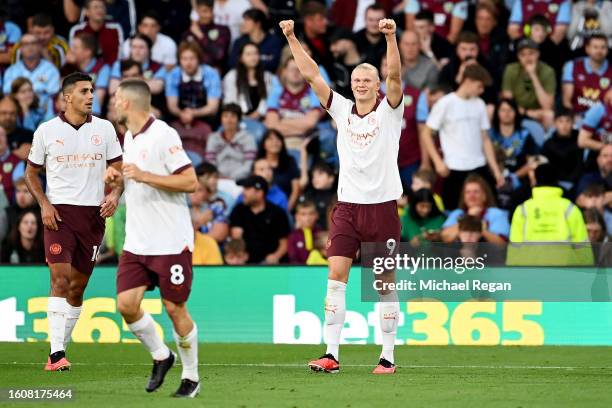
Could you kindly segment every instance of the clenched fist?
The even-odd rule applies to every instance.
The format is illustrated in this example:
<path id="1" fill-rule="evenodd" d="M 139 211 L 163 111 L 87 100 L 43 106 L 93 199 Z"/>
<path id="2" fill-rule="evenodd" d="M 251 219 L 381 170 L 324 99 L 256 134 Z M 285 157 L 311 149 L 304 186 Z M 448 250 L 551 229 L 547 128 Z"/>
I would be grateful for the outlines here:
<path id="1" fill-rule="evenodd" d="M 284 20 L 279 23 L 280 28 L 282 29 L 283 33 L 286 37 L 292 36 L 294 33 L 294 21 L 292 20 Z"/>
<path id="2" fill-rule="evenodd" d="M 392 19 L 383 19 L 379 20 L 379 31 L 385 35 L 390 35 L 395 34 L 396 30 L 396 24 L 394 20 Z"/>

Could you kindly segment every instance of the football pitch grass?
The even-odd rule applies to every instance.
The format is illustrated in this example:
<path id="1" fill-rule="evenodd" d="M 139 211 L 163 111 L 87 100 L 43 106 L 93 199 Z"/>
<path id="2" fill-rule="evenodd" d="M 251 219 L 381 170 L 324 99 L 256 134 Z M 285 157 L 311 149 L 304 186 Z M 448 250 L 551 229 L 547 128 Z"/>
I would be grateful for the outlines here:
<path id="1" fill-rule="evenodd" d="M 181 366 L 175 366 L 169 373 L 163 386 L 156 393 L 147 394 L 144 389 L 150 370 L 150 358 L 140 344 L 71 344 L 67 354 L 73 365 L 69 372 L 43 372 L 48 347 L 47 343 L 0 343 L 0 388 L 74 388 L 74 399 L 70 402 L 27 403 L 23 402 L 11 404 L 18 407 L 36 406 L 115 407 L 207 406 L 212 407 L 464 407 L 612 407 L 612 347 L 440 347 L 396 346 L 396 361 L 399 367 L 395 375 L 377 376 L 370 373 L 378 359 L 380 347 L 354 345 L 341 347 L 341 372 L 337 374 L 312 373 L 306 366 L 307 361 L 322 354 L 323 346 L 240 344 L 200 344 L 200 372 L 202 387 L 200 395 L 193 401 L 175 400 L 169 396 L 179 385 Z M 0 406 L 7 406 L 5 401 L 0 401 Z"/>

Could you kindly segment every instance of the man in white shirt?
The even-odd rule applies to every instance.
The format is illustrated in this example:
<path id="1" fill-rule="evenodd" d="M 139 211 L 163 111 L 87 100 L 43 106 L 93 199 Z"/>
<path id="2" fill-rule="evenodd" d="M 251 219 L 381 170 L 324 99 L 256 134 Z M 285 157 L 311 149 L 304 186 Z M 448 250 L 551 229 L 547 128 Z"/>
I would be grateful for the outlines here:
<path id="1" fill-rule="evenodd" d="M 138 32 L 145 35 L 150 38 L 153 44 L 150 57 L 152 60 L 163 64 L 166 70 L 169 71 L 177 64 L 177 46 L 174 40 L 170 37 L 160 32 L 161 27 L 159 15 L 154 11 L 149 11 L 143 14 L 138 25 Z M 130 37 L 124 41 L 122 48 L 122 56 L 125 60 L 130 57 Z"/>
<path id="2" fill-rule="evenodd" d="M 116 170 L 121 168 L 122 150 L 111 122 L 91 116 L 94 94 L 92 78 L 87 74 L 76 72 L 66 77 L 62 84 L 62 91 L 67 107 L 66 111 L 55 118 L 40 125 L 35 133 L 29 154 L 25 177 L 28 188 L 40 205 L 44 227 L 45 254 L 51 273 L 51 295 L 48 299 L 48 318 L 51 349 L 45 371 L 61 371 L 70 369 L 70 363 L 65 357 L 65 349 L 82 308 L 83 294 L 91 275 L 104 234 L 105 218 L 113 215 L 123 188 L 122 183 L 117 183 L 111 193 L 105 196 L 103 177 L 108 164 Z M 43 192 L 39 175 L 44 165 L 46 171 L 47 189 Z"/>
<path id="3" fill-rule="evenodd" d="M 174 336 L 183 366 L 182 381 L 174 396 L 181 397 L 195 397 L 200 389 L 197 358 L 198 338 L 197 326 L 188 313 L 186 305 L 192 282 L 192 255 L 194 244 L 194 234 L 186 194 L 196 191 L 197 179 L 195 171 L 183 148 L 178 133 L 164 122 L 151 116 L 151 92 L 145 81 L 134 79 L 122 81 L 115 95 L 115 107 L 119 123 L 124 123 L 128 129 L 124 139 L 125 161 L 122 174 L 115 169 L 108 170 L 104 180 L 112 185 L 125 177 L 126 219 L 126 238 L 117 273 L 118 308 L 130 329 L 152 355 L 154 361 L 152 373 L 146 388 L 146 392 L 153 392 L 161 386 L 168 371 L 175 363 L 175 355 L 164 343 L 156 331 L 154 321 L 150 315 L 142 310 L 141 303 L 146 290 L 159 286 L 163 303 L 174 326 Z"/>
<path id="4" fill-rule="evenodd" d="M 484 101 L 479 98 L 485 87 L 490 85 L 491 78 L 488 72 L 480 65 L 474 63 L 467 66 L 464 70 L 461 83 L 457 91 L 444 96 L 433 106 L 422 133 L 422 140 L 439 176 L 445 178 L 442 195 L 446 209 L 456 209 L 464 181 L 468 175 L 473 172 L 480 174 L 488 181 L 492 189 L 504 183 L 503 177 L 496 161 L 493 147 L 488 134 L 490 126 Z M 439 133 L 440 144 L 444 158 L 442 158 L 434 144 L 432 135 L 434 131 Z"/>
<path id="5" fill-rule="evenodd" d="M 340 337 L 346 313 L 346 286 L 352 262 L 362 242 L 385 242 L 392 240 L 399 242 L 401 228 L 398 216 L 396 200 L 400 197 L 403 191 L 397 163 L 403 113 L 400 57 L 395 35 L 396 25 L 392 19 L 381 19 L 379 23 L 379 30 L 385 36 L 387 47 L 388 75 L 386 84 L 387 96 L 379 101 L 380 80 L 377 69 L 369 64 L 360 64 L 351 73 L 351 86 L 356 102 L 351 101 L 332 91 L 321 75 L 318 66 L 302 47 L 293 30 L 294 24 L 293 20 L 282 21 L 280 25 L 287 39 L 298 68 L 336 123 L 338 131 L 337 142 L 340 164 L 338 192 L 338 202 L 332 212 L 327 252 L 329 259 L 329 270 L 325 314 L 325 336 L 327 351 L 322 357 L 308 364 L 313 371 L 338 372 L 340 367 L 338 358 Z M 379 374 L 390 374 L 395 372 L 393 352 L 399 315 L 399 304 L 396 291 L 380 291 L 381 304 L 380 315 L 383 347 L 379 363 L 372 373 Z M 380 279 L 395 279 L 392 271 Z"/>

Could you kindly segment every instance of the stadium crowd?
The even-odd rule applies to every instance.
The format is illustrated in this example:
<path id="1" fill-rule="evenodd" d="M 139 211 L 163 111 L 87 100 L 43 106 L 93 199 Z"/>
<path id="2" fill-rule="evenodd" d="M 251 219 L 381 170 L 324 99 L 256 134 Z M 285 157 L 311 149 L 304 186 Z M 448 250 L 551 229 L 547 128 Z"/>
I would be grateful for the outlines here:
<path id="1" fill-rule="evenodd" d="M 194 264 L 326 264 L 328 219 L 335 203 L 339 168 L 335 126 L 301 75 L 278 27 L 279 20 L 295 18 L 302 42 L 333 89 L 351 99 L 351 70 L 364 61 L 380 68 L 382 97 L 385 91 L 385 42 L 377 21 L 392 16 L 400 28 L 398 35 L 404 91 L 404 114 L 398 162 L 405 195 L 399 200 L 403 240 L 418 245 L 429 242 L 604 242 L 612 231 L 612 76 L 609 48 L 612 42 L 612 2 L 555 0 L 210 0 L 5 0 L 0 10 L 0 214 L 1 263 L 44 263 L 41 214 L 23 179 L 25 163 L 37 126 L 64 110 L 59 90 L 62 77 L 79 70 L 93 76 L 96 90 L 93 113 L 112 122 L 120 138 L 126 130 L 113 113 L 113 94 L 122 78 L 143 78 L 153 92 L 153 113 L 176 128 L 199 176 L 198 190 L 189 195 L 195 237 Z M 125 232 L 125 205 L 108 222 L 101 262 L 115 263 L 122 249 Z M 546 212 L 533 204 L 545 202 Z"/>

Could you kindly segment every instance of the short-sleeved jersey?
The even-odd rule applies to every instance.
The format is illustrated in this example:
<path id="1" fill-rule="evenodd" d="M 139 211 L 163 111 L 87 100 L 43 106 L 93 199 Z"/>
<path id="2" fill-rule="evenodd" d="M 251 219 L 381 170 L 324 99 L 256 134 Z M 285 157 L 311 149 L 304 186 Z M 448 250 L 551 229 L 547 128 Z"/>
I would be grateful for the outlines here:
<path id="1" fill-rule="evenodd" d="M 373 204 L 399 199 L 403 191 L 397 163 L 404 107 L 403 102 L 393 109 L 386 98 L 378 100 L 373 110 L 362 117 L 358 114 L 354 103 L 333 91 L 325 107 L 336 123 L 338 131 L 337 146 L 340 163 L 340 168 L 338 190 L 338 201 L 360 204 Z"/>
<path id="2" fill-rule="evenodd" d="M 582 129 L 594 133 L 597 139 L 604 143 L 612 143 L 612 107 L 609 103 L 598 102 L 587 111 L 586 111 L 584 119 L 582 123 Z"/>
<path id="3" fill-rule="evenodd" d="M 125 179 L 126 216 L 126 235 L 124 249 L 136 255 L 166 255 L 179 254 L 187 248 L 193 252 L 194 234 L 186 194 L 166 191 L 147 184 Z M 179 173 L 193 165 L 183 149 L 178 133 L 164 122 L 151 117 L 139 132 L 133 135 L 130 131 L 126 132 L 124 143 L 124 162 L 134 164 L 142 170 L 162 176 Z"/>
<path id="4" fill-rule="evenodd" d="M 90 115 L 85 122 L 77 128 L 68 122 L 64 114 L 41 124 L 34 134 L 34 138 L 28 159 L 29 164 L 36 167 L 46 167 L 47 186 L 46 194 L 51 204 L 65 204 L 85 206 L 99 206 L 104 198 L 104 183 L 103 179 L 107 164 L 121 160 L 122 152 L 115 130 L 110 122 Z"/>
<path id="5" fill-rule="evenodd" d="M 266 103 L 268 107 L 268 111 L 276 111 L 282 119 L 302 118 L 308 111 L 315 109 L 320 109 L 320 104 L 316 95 L 310 86 L 306 85 L 299 92 L 294 94 L 281 84 L 279 80 L 275 78 L 272 81 L 272 87 L 267 99 Z"/>

